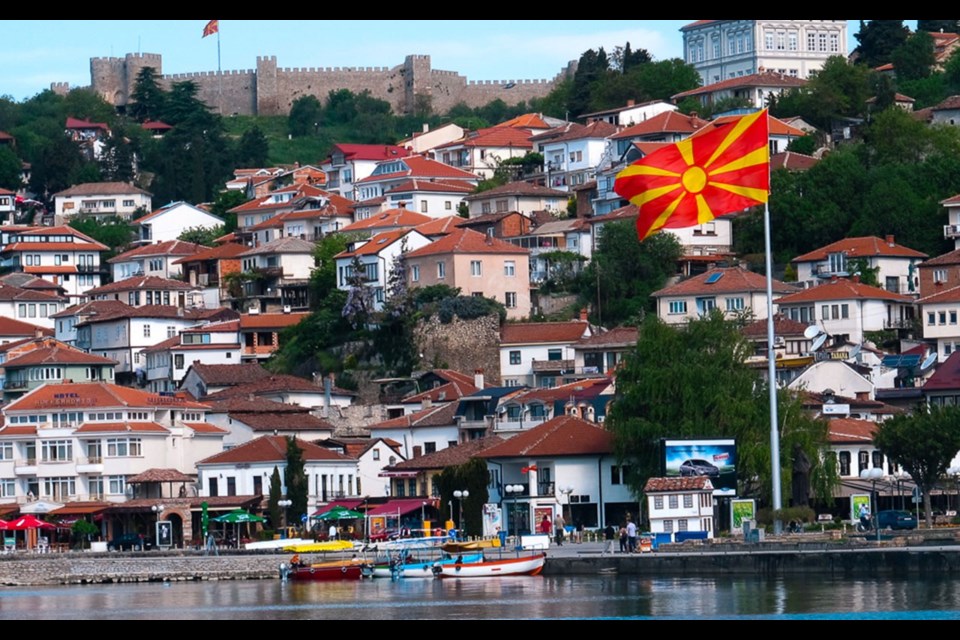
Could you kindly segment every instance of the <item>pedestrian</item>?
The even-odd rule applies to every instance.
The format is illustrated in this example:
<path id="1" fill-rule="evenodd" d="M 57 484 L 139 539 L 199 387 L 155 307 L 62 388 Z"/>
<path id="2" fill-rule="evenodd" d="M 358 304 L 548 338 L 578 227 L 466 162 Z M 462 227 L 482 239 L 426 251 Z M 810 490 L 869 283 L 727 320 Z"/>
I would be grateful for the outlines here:
<path id="1" fill-rule="evenodd" d="M 637 528 L 635 523 L 631 520 L 627 522 L 627 540 L 628 552 L 632 553 L 636 551 L 637 535 Z"/>
<path id="2" fill-rule="evenodd" d="M 336 525 L 332 523 L 329 528 L 328 533 L 328 539 L 332 541 L 337 539 L 338 531 Z"/>
<path id="3" fill-rule="evenodd" d="M 577 520 L 575 524 L 575 541 L 577 544 L 581 544 L 583 540 L 584 527 L 582 521 Z"/>
<path id="4" fill-rule="evenodd" d="M 562 546 L 564 537 L 565 527 L 565 522 L 561 514 L 558 512 L 555 517 L 554 521 L 555 537 L 555 541 L 558 546 Z"/>
<path id="5" fill-rule="evenodd" d="M 617 532 L 613 525 L 609 521 L 603 531 L 604 533 L 605 546 L 602 555 L 613 554 L 614 552 L 614 542 L 617 536 Z"/>
<path id="6" fill-rule="evenodd" d="M 539 533 L 548 535 L 551 533 L 551 529 L 552 525 L 548 515 L 545 514 L 539 526 Z"/>
<path id="7" fill-rule="evenodd" d="M 621 524 L 619 531 L 619 545 L 621 553 L 625 553 L 627 550 L 628 539 L 627 534 L 627 530 L 625 524 Z"/>

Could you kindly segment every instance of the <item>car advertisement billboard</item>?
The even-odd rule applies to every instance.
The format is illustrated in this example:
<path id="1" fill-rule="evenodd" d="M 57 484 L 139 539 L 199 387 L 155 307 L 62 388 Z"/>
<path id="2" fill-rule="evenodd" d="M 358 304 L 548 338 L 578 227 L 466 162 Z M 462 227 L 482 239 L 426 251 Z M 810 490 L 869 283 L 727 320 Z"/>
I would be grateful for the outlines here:
<path id="1" fill-rule="evenodd" d="M 735 496 L 737 487 L 736 463 L 737 463 L 735 439 L 703 439 L 675 440 L 663 439 L 662 444 L 662 476 L 667 477 L 708 477 L 714 488 L 714 495 L 727 496 Z"/>

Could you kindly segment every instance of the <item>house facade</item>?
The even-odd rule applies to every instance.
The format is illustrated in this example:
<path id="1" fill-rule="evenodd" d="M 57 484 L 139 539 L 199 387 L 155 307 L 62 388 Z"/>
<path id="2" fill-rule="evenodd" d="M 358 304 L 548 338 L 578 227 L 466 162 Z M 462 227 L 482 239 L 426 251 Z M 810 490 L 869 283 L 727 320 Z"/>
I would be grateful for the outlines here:
<path id="1" fill-rule="evenodd" d="M 567 375 L 576 372 L 574 344 L 593 335 L 592 327 L 584 320 L 568 322 L 532 323 L 506 323 L 501 327 L 500 348 L 500 361 L 501 381 L 504 386 L 554 387 Z"/>
<path id="2" fill-rule="evenodd" d="M 713 485 L 708 477 L 677 477 L 675 478 L 650 478 L 644 488 L 644 494 L 647 500 L 648 514 L 651 533 L 671 535 L 671 541 L 682 538 L 685 534 L 695 532 L 700 533 L 707 539 L 713 539 L 715 530 L 714 515 Z"/>
<path id="3" fill-rule="evenodd" d="M 100 183 L 83 183 L 53 194 L 55 218 L 59 221 L 81 215 L 103 217 L 115 216 L 129 220 L 139 211 L 151 211 L 151 193 L 130 184 L 122 182 L 104 182 Z"/>
<path id="4" fill-rule="evenodd" d="M 107 251 L 108 247 L 66 225 L 50 227 L 24 227 L 8 234 L 5 245 L 0 252 L 0 266 L 8 267 L 12 270 L 40 277 L 61 287 L 67 295 L 75 300 L 82 298 L 90 289 L 101 286 L 101 271 L 100 252 Z"/>
<path id="5" fill-rule="evenodd" d="M 212 214 L 205 210 L 185 202 L 174 202 L 137 219 L 133 222 L 138 228 L 139 243 L 152 244 L 176 241 L 183 232 L 192 229 L 212 229 L 223 226 L 224 220 Z"/>
<path id="6" fill-rule="evenodd" d="M 492 178 L 501 162 L 508 159 L 521 158 L 533 150 L 530 129 L 505 126 L 495 126 L 468 132 L 460 139 L 434 148 L 431 155 L 437 160 L 447 165 L 468 171 L 485 180 Z"/>
<path id="7" fill-rule="evenodd" d="M 180 384 L 191 365 L 201 364 L 226 365 L 240 363 L 239 320 L 228 320 L 220 322 L 212 322 L 181 330 L 179 334 L 143 350 L 145 361 L 145 379 L 149 390 L 155 392 L 168 392 L 180 388 Z"/>
<path id="8" fill-rule="evenodd" d="M 337 283 L 338 290 L 348 291 L 352 288 L 354 280 L 354 268 L 358 263 L 363 272 L 363 286 L 368 288 L 374 311 L 382 310 L 387 298 L 391 274 L 395 268 L 397 258 L 406 252 L 408 255 L 423 247 L 430 245 L 430 240 L 415 230 L 395 230 L 376 234 L 370 240 L 354 242 L 347 250 L 336 255 Z"/>
<path id="9" fill-rule="evenodd" d="M 135 276 L 152 276 L 167 279 L 174 277 L 179 277 L 182 273 L 182 264 L 173 264 L 178 260 L 195 254 L 205 249 L 203 246 L 179 240 L 173 240 L 164 242 L 150 244 L 138 247 L 115 256 L 107 261 L 111 266 L 114 283 Z"/>
<path id="10" fill-rule="evenodd" d="M 409 156 L 411 151 L 399 146 L 386 145 L 337 143 L 333 145 L 330 156 L 320 166 L 327 176 L 326 189 L 342 197 L 356 201 L 365 199 L 357 194 L 355 183 L 371 175 L 379 163 Z"/>
<path id="11" fill-rule="evenodd" d="M 570 191 L 594 179 L 596 171 L 607 149 L 610 137 L 618 131 L 619 127 L 600 121 L 594 121 L 587 125 L 570 123 L 537 135 L 531 138 L 537 152 L 544 156 L 544 170 L 547 187 L 562 191 Z"/>
<path id="12" fill-rule="evenodd" d="M 462 199 L 468 204 L 470 219 L 475 218 L 486 214 L 516 212 L 529 217 L 533 212 L 543 211 L 560 212 L 565 210 L 570 196 L 567 192 L 523 181 L 508 183 L 480 193 L 466 196 Z"/>
<path id="13" fill-rule="evenodd" d="M 301 311 L 309 309 L 309 298 L 308 294 L 310 274 L 315 265 L 314 252 L 315 244 L 296 237 L 282 237 L 239 254 L 242 273 L 257 276 L 243 283 L 243 298 L 247 303 L 247 309 L 253 304 L 257 304 L 262 312 Z"/>
<path id="14" fill-rule="evenodd" d="M 919 287 L 917 268 L 928 256 L 923 253 L 898 244 L 892 234 L 882 238 L 870 236 L 843 239 L 794 258 L 791 262 L 797 269 L 797 282 L 808 288 L 828 282 L 835 278 L 845 278 L 855 275 L 859 263 L 864 263 L 866 269 L 877 270 L 877 279 L 879 286 L 888 291 L 901 294 L 916 293 Z"/>

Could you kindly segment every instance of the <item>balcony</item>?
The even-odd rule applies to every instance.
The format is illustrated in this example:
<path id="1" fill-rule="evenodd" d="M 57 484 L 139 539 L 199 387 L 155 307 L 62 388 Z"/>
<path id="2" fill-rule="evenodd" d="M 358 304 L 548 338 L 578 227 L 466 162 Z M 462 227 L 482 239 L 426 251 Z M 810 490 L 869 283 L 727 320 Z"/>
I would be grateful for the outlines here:
<path id="1" fill-rule="evenodd" d="M 15 475 L 22 476 L 36 476 L 38 470 L 36 458 L 29 458 L 27 459 L 22 459 L 15 461 L 14 470 Z"/>
<path id="2" fill-rule="evenodd" d="M 960 225 L 944 225 L 944 239 L 954 239 L 960 236 Z"/>
<path id="3" fill-rule="evenodd" d="M 909 318 L 905 319 L 884 319 L 884 329 L 911 329 L 914 325 L 914 320 Z"/>
<path id="4" fill-rule="evenodd" d="M 532 369 L 534 373 L 563 373 L 575 371 L 575 361 L 571 359 L 565 360 L 538 360 L 534 359 L 532 362 Z"/>
<path id="5" fill-rule="evenodd" d="M 815 275 L 820 278 L 828 279 L 834 277 L 848 277 L 850 273 L 846 270 L 838 270 L 833 266 L 828 263 L 824 263 L 816 266 L 815 271 Z"/>
<path id="6" fill-rule="evenodd" d="M 4 380 L 3 385 L 3 390 L 15 390 L 26 389 L 28 385 L 28 381 L 24 380 Z"/>
<path id="7" fill-rule="evenodd" d="M 102 474 L 104 470 L 104 465 L 102 457 L 82 457 L 77 460 L 76 465 L 76 470 L 78 474 Z"/>
<path id="8" fill-rule="evenodd" d="M 77 272 L 81 274 L 88 274 L 97 273 L 101 270 L 99 265 L 85 264 L 77 264 Z"/>

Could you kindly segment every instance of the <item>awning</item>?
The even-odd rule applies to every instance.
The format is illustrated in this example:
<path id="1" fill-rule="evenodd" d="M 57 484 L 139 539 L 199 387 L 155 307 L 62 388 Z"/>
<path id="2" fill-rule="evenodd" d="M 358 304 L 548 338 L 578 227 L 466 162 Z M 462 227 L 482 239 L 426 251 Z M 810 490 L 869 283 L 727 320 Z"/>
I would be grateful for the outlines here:
<path id="1" fill-rule="evenodd" d="M 364 505 L 368 501 L 363 499 L 345 499 L 341 500 L 334 500 L 330 501 L 324 506 L 318 508 L 311 516 L 316 516 L 324 513 L 330 510 L 334 506 L 341 506 L 347 509 L 356 510 Z"/>
<path id="2" fill-rule="evenodd" d="M 404 515 L 421 509 L 427 506 L 434 506 L 435 499 L 428 499 L 413 498 L 409 499 L 396 499 L 370 509 L 366 515 L 371 516 L 396 515 Z"/>
<path id="3" fill-rule="evenodd" d="M 105 503 L 80 503 L 78 504 L 68 504 L 60 508 L 49 512 L 47 515 L 58 518 L 62 521 L 66 520 L 68 516 L 81 516 L 100 513 L 113 505 Z M 73 521 L 79 518 L 73 517 Z"/>

